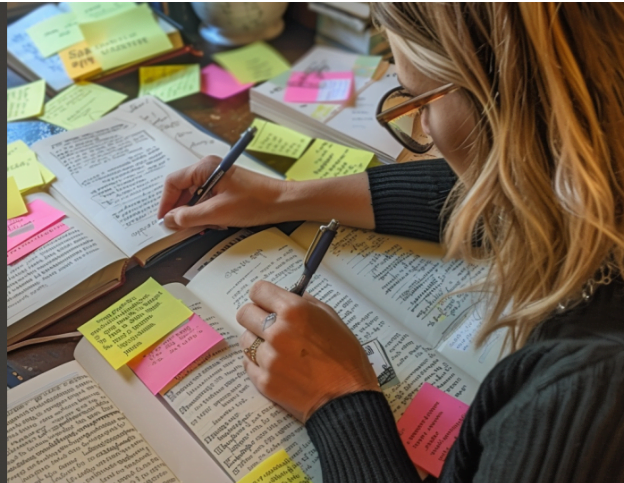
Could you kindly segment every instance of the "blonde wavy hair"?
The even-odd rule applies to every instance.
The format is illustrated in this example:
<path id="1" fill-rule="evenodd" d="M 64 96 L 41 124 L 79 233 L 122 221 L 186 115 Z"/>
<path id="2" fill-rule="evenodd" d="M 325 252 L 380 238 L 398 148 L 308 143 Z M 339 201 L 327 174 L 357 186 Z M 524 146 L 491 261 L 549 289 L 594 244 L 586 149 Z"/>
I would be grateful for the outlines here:
<path id="1" fill-rule="evenodd" d="M 479 345 L 496 329 L 508 327 L 507 340 L 513 350 L 523 346 L 534 327 L 553 313 L 561 302 L 569 307 L 579 302 L 589 279 L 603 284 L 624 272 L 624 4 L 578 3 L 487 3 L 467 4 L 398 2 L 371 4 L 376 22 L 389 33 L 394 48 L 401 49 L 419 71 L 438 82 L 457 84 L 473 105 L 477 124 L 470 149 L 473 161 L 447 203 L 450 218 L 443 236 L 451 256 L 460 256 L 472 261 L 490 261 L 493 267 L 481 288 L 490 300 L 486 322 L 478 340 Z"/>

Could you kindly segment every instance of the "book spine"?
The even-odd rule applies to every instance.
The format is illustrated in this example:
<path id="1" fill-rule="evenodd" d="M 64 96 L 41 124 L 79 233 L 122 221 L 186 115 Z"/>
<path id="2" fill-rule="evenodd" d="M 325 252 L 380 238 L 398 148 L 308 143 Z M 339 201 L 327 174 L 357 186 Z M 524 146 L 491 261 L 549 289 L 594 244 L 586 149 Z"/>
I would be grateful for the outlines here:
<path id="1" fill-rule="evenodd" d="M 366 30 L 370 23 L 369 21 L 354 17 L 345 12 L 336 9 L 322 3 L 312 2 L 308 4 L 310 10 L 317 12 L 319 17 L 324 16 L 332 19 L 342 25 L 356 32 L 362 32 Z"/>
<path id="2" fill-rule="evenodd" d="M 317 21 L 317 35 L 339 44 L 355 52 L 363 54 L 376 54 L 383 55 L 385 51 L 389 47 L 382 34 L 371 27 L 363 32 L 358 32 L 347 28 L 342 24 L 329 17 L 323 15 L 319 15 Z"/>

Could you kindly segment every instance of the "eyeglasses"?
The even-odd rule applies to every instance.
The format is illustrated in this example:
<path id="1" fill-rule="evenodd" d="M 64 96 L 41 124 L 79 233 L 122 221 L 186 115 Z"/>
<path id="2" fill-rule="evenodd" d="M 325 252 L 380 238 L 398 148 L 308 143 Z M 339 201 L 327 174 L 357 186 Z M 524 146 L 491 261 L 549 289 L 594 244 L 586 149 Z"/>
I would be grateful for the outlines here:
<path id="1" fill-rule="evenodd" d="M 432 148 L 433 142 L 422 130 L 420 118 L 423 106 L 440 99 L 446 95 L 459 89 L 458 85 L 448 84 L 444 86 L 415 97 L 408 92 L 402 87 L 398 87 L 388 92 L 381 100 L 378 105 L 376 118 L 379 123 L 388 130 L 393 137 L 407 149 L 418 154 L 426 153 Z"/>

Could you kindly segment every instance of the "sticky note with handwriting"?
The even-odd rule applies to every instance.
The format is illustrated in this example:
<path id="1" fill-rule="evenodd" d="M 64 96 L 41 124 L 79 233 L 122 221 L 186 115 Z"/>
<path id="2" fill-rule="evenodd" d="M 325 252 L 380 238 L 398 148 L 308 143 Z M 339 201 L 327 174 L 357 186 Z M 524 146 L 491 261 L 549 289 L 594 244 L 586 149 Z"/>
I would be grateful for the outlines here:
<path id="1" fill-rule="evenodd" d="M 292 103 L 341 103 L 348 100 L 353 96 L 354 90 L 354 75 L 352 71 L 347 71 L 343 72 L 293 72 L 288 81 L 284 96 L 284 101 Z"/>
<path id="2" fill-rule="evenodd" d="M 9 176 L 7 179 L 7 220 L 20 216 L 24 214 L 28 211 L 25 204 L 14 178 Z"/>
<path id="3" fill-rule="evenodd" d="M 78 25 L 77 19 L 72 12 L 56 15 L 40 22 L 27 29 L 27 32 L 33 42 L 37 47 L 43 57 L 48 57 L 72 45 L 84 40 L 83 35 Z"/>
<path id="4" fill-rule="evenodd" d="M 114 368 L 118 369 L 143 352 L 190 317 L 192 312 L 154 280 L 150 279 L 103 312 L 78 328 L 80 332 L 84 335 Z"/>
<path id="5" fill-rule="evenodd" d="M 200 71 L 199 64 L 192 64 L 188 65 L 161 65 L 157 66 L 141 67 L 139 71 L 139 86 L 140 84 L 139 96 L 152 95 L 158 98 L 164 102 L 167 102 L 194 94 L 200 92 Z"/>
<path id="6" fill-rule="evenodd" d="M 40 119 L 59 126 L 69 130 L 84 126 L 98 119 L 126 99 L 126 95 L 96 84 L 84 82 L 78 82 L 56 96 L 45 105 L 43 114 Z"/>
<path id="7" fill-rule="evenodd" d="M 241 83 L 231 74 L 215 64 L 211 64 L 200 71 L 202 74 L 202 92 L 207 95 L 219 99 L 225 99 L 247 90 L 253 86 L 253 83 Z"/>
<path id="8" fill-rule="evenodd" d="M 84 38 L 91 47 L 92 52 L 104 71 L 142 60 L 172 49 L 173 45 L 166 34 L 158 24 L 150 8 L 143 4 L 124 11 L 120 14 L 80 25 Z"/>
<path id="9" fill-rule="evenodd" d="M 7 122 L 23 119 L 36 116 L 42 112 L 45 95 L 45 89 L 46 85 L 45 80 L 42 79 L 37 81 L 13 88 L 7 89 Z"/>
<path id="10" fill-rule="evenodd" d="M 69 227 L 61 222 L 59 222 L 47 228 L 36 235 L 28 239 L 21 244 L 7 251 L 7 264 L 10 265 L 21 259 L 52 240 L 58 237 L 70 229 Z"/>
<path id="11" fill-rule="evenodd" d="M 214 60 L 232 74 L 241 83 L 256 83 L 270 79 L 290 69 L 290 66 L 284 57 L 273 48 L 264 42 L 258 41 L 243 47 L 225 52 L 218 53 L 213 55 Z"/>
<path id="12" fill-rule="evenodd" d="M 73 79 L 80 79 L 86 76 L 92 75 L 101 71 L 101 66 L 95 57 L 86 41 L 83 41 L 59 52 L 59 56 L 69 77 Z"/>
<path id="13" fill-rule="evenodd" d="M 118 14 L 131 9 L 136 6 L 135 2 L 68 2 L 69 6 L 76 17 L 78 23 L 86 23 L 104 19 Z"/>
<path id="14" fill-rule="evenodd" d="M 40 168 L 40 164 L 37 160 L 36 154 L 32 151 L 21 141 L 17 141 L 7 145 L 7 176 L 12 176 L 15 180 L 20 191 L 23 192 L 43 185 L 44 181 Z"/>
<path id="15" fill-rule="evenodd" d="M 259 464 L 249 473 L 239 480 L 238 483 L 263 483 L 267 482 L 278 483 L 311 483 L 311 481 L 296 462 L 292 460 L 284 449 L 282 449 Z"/>
<path id="16" fill-rule="evenodd" d="M 143 382 L 153 394 L 156 394 L 181 372 L 212 347 L 223 340 L 223 337 L 197 315 L 195 313 L 188 322 L 178 328 L 148 352 L 142 354 L 127 364 Z"/>
<path id="17" fill-rule="evenodd" d="M 364 172 L 369 164 L 373 160 L 374 154 L 368 151 L 350 148 L 323 140 L 317 139 L 303 155 L 286 173 L 286 178 L 294 180 L 300 180 L 321 179 L 342 176 Z"/>
<path id="18" fill-rule="evenodd" d="M 47 184 L 51 182 L 55 179 L 55 175 L 46 167 L 38 161 L 35 153 L 22 141 L 18 140 L 7 145 L 7 168 L 9 172 L 13 166 L 19 168 L 23 163 L 30 164 L 34 164 L 39 170 L 44 184 Z"/>
<path id="19" fill-rule="evenodd" d="M 7 221 L 7 250 L 10 250 L 23 243 L 28 239 L 61 220 L 65 217 L 65 213 L 59 210 L 54 208 L 38 198 L 27 205 L 28 213 L 24 215 Z"/>
<path id="20" fill-rule="evenodd" d="M 397 424 L 400 436 L 407 451 L 413 463 L 436 477 L 440 476 L 442 467 L 449 450 L 457 438 L 466 413 L 469 406 L 428 383 L 424 383 Z"/>
<path id="21" fill-rule="evenodd" d="M 252 124 L 258 130 L 253 140 L 247 148 L 250 151 L 254 151 L 292 158 L 298 158 L 304 153 L 312 138 L 291 129 L 266 121 L 255 119 Z"/>

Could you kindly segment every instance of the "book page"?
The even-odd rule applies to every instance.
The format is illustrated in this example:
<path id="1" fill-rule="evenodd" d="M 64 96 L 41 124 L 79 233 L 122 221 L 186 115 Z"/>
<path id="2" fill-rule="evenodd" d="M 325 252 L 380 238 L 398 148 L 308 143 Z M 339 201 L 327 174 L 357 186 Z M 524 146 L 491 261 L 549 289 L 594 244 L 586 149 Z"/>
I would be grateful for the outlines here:
<path id="1" fill-rule="evenodd" d="M 172 172 L 195 163 L 197 158 L 184 147 L 165 136 L 150 124 L 133 118 L 125 119 L 123 113 L 114 112 L 91 124 L 35 143 L 31 148 L 37 153 L 39 160 L 57 175 L 55 187 L 83 216 L 89 220 L 129 257 L 150 245 L 167 237 L 180 237 L 157 222 L 157 211 L 166 176 Z"/>
<path id="2" fill-rule="evenodd" d="M 37 193 L 27 196 L 28 203 L 38 199 L 65 213 L 66 217 L 61 221 L 70 228 L 64 233 L 15 263 L 7 266 L 7 316 L 8 338 L 14 336 L 21 329 L 10 327 L 25 317 L 43 307 L 115 262 L 126 259 L 124 255 L 104 237 L 70 210 L 45 193 Z M 102 283 L 111 281 L 102 279 Z"/>
<path id="3" fill-rule="evenodd" d="M 173 483 L 179 481 L 128 420 L 76 362 L 69 362 L 20 385 L 7 393 L 7 481 L 14 483 L 36 481 L 149 481 L 155 483 Z"/>

